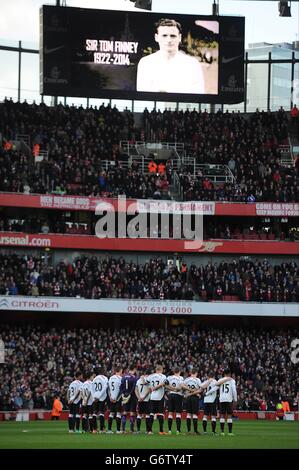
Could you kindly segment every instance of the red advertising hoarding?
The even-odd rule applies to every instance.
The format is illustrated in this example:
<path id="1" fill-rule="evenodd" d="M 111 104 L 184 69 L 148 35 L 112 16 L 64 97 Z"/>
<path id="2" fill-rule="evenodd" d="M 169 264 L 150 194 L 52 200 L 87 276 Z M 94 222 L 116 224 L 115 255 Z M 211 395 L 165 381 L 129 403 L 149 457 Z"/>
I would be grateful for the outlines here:
<path id="1" fill-rule="evenodd" d="M 15 247 L 65 249 L 99 250 L 106 251 L 136 251 L 159 252 L 192 252 L 242 254 L 278 254 L 299 255 L 299 243 L 293 242 L 265 241 L 253 240 L 248 241 L 244 240 L 216 240 L 200 241 L 152 238 L 106 238 L 100 239 L 95 236 L 83 235 L 39 234 L 13 233 L 11 232 L 0 232 L 0 246 Z"/>

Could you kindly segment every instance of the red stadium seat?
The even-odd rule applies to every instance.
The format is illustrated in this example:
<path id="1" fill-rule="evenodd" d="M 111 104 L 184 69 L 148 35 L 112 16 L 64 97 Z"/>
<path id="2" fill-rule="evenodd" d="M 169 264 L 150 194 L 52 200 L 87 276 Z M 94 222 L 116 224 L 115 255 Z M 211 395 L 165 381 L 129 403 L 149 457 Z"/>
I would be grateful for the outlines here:
<path id="1" fill-rule="evenodd" d="M 223 297 L 223 301 L 231 301 L 231 297 L 233 296 L 229 295 L 226 295 L 224 296 Z"/>
<path id="2" fill-rule="evenodd" d="M 266 233 L 262 233 L 261 235 L 260 233 L 260 240 L 267 240 L 267 234 Z"/>

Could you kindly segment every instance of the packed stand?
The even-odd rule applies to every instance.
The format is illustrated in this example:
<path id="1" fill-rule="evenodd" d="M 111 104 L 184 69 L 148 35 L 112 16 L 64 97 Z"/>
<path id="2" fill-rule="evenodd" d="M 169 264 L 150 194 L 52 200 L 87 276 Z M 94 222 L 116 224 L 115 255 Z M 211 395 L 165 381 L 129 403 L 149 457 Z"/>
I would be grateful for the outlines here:
<path id="1" fill-rule="evenodd" d="M 147 132 L 147 138 L 157 141 L 183 142 L 187 148 L 189 156 L 194 158 L 198 164 L 220 164 L 227 165 L 235 179 L 234 183 L 215 184 L 200 171 L 194 176 L 193 169 L 184 168 L 180 175 L 184 200 L 207 200 L 248 202 L 263 201 L 286 202 L 298 202 L 298 176 L 299 160 L 294 168 L 283 167 L 280 163 L 280 156 L 279 145 L 287 144 L 288 130 L 288 121 L 287 114 L 282 110 L 276 113 L 257 112 L 249 117 L 244 117 L 240 114 L 219 112 L 215 114 L 201 113 L 194 111 L 171 111 L 157 112 L 144 110 L 144 125 Z"/>
<path id="2" fill-rule="evenodd" d="M 115 108 L 102 105 L 99 109 L 93 108 L 85 109 L 59 105 L 55 107 L 48 107 L 43 104 L 14 103 L 6 100 L 0 107 L 0 134 L 2 138 L 2 143 L 0 153 L 0 191 L 7 191 L 44 194 L 49 192 L 63 194 L 100 194 L 100 178 L 102 170 L 101 160 L 119 160 L 119 142 L 122 138 L 128 141 L 134 134 L 134 119 L 132 113 L 128 111 L 120 112 Z M 11 143 L 18 134 L 29 135 L 31 140 L 30 144 L 32 148 L 36 145 L 48 153 L 48 158 L 38 163 L 34 161 L 34 157 L 14 148 Z"/>
<path id="3" fill-rule="evenodd" d="M 53 266 L 44 256 L 40 257 L 0 254 L 0 295 L 24 295 L 91 298 L 96 299 L 106 298 L 192 300 L 235 300 L 265 302 L 299 302 L 299 292 L 298 267 L 294 261 L 276 265 L 267 260 L 252 260 L 246 257 L 231 261 L 197 266 L 193 264 L 189 266 L 181 260 L 167 262 L 160 258 L 153 258 L 144 264 L 126 261 L 122 256 L 118 259 L 112 257 L 82 256 L 72 261 L 62 261 Z"/>
<path id="4" fill-rule="evenodd" d="M 0 370 L 0 410 L 37 409 L 51 409 L 54 395 L 58 393 L 67 409 L 66 396 L 67 388 L 78 369 L 85 371 L 93 367 L 104 366 L 110 376 L 116 366 L 126 367 L 136 363 L 138 374 L 147 369 L 153 369 L 156 364 L 162 364 L 166 373 L 170 373 L 176 365 L 181 368 L 185 376 L 192 370 L 199 371 L 200 380 L 207 378 L 211 372 L 220 377 L 226 365 L 230 367 L 236 380 L 239 400 L 237 406 L 238 410 L 259 410 L 266 401 L 266 409 L 275 411 L 275 404 L 282 399 L 288 399 L 292 410 L 297 411 L 298 405 L 297 394 L 299 383 L 296 365 L 290 362 L 291 342 L 299 333 L 294 330 L 231 329 L 199 328 L 172 328 L 167 331 L 147 329 L 122 329 L 116 330 L 94 329 L 75 329 L 57 328 L 45 329 L 41 327 L 2 325 L 0 338 L 4 341 L 6 360 Z"/>
<path id="5" fill-rule="evenodd" d="M 129 111 L 120 112 L 115 108 L 102 106 L 98 109 L 57 106 L 53 109 L 42 104 L 38 106 L 6 101 L 0 105 L 0 132 L 2 139 L 0 154 L 0 191 L 32 193 L 47 193 L 103 196 L 115 196 L 122 194 L 136 198 L 157 198 L 169 197 L 170 175 L 145 174 L 138 168 L 128 168 L 120 162 L 129 158 L 120 154 L 119 141 L 123 139 L 133 142 L 141 138 L 134 126 L 133 114 Z M 181 168 L 179 176 L 182 188 L 182 198 L 188 200 L 206 200 L 248 202 L 262 201 L 297 202 L 299 193 L 297 180 L 299 159 L 295 168 L 286 168 L 280 165 L 279 145 L 286 142 L 288 134 L 288 121 L 284 111 L 273 113 L 258 112 L 247 118 L 240 115 L 219 112 L 215 114 L 175 111 L 153 112 L 144 111 L 145 139 L 159 141 L 184 142 L 188 155 L 195 158 L 197 163 L 227 165 L 235 179 L 233 183 L 214 183 L 201 171 L 196 174 L 187 167 Z M 48 153 L 48 157 L 39 163 L 34 161 L 34 157 L 12 147 L 6 148 L 17 134 L 28 134 L 31 138 L 31 146 L 37 145 Z M 103 159 L 116 162 L 115 168 L 103 166 Z M 172 161 L 168 161 L 168 165 L 171 170 Z"/>
<path id="6" fill-rule="evenodd" d="M 167 167 L 165 174 L 151 174 L 153 173 L 143 174 L 138 163 L 136 161 L 131 167 L 123 168 L 119 161 L 118 164 L 108 170 L 104 170 L 100 172 L 99 183 L 99 194 L 106 197 L 117 197 L 120 195 L 124 195 L 130 198 L 141 199 L 170 199 L 169 187 L 171 182 L 171 168 L 170 163 Z"/>

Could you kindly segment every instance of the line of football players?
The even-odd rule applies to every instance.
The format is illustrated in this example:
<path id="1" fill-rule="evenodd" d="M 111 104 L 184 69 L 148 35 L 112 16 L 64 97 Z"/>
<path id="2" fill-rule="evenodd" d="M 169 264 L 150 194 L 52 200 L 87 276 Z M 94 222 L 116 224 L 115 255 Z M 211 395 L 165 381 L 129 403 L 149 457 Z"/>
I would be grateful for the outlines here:
<path id="1" fill-rule="evenodd" d="M 232 416 L 234 404 L 237 400 L 236 384 L 229 370 L 224 371 L 224 377 L 218 380 L 212 375 L 203 382 L 197 377 L 197 372 L 191 372 L 188 377 L 184 379 L 179 368 L 175 368 L 172 375 L 167 377 L 163 373 L 163 366 L 157 365 L 154 373 L 147 372 L 138 377 L 134 366 L 130 367 L 125 374 L 121 367 L 116 367 L 112 376 L 108 379 L 104 369 L 99 369 L 96 376 L 93 372 L 85 374 L 83 381 L 82 372 L 77 372 L 73 381 L 68 387 L 68 402 L 70 407 L 69 418 L 69 432 L 113 433 L 112 428 L 113 420 L 116 420 L 116 434 L 126 433 L 126 423 L 129 418 L 131 432 L 135 432 L 135 422 L 137 434 L 140 432 L 142 419 L 145 420 L 146 434 L 153 434 L 153 424 L 155 416 L 159 424 L 159 434 L 172 434 L 174 415 L 176 422 L 176 433 L 181 434 L 182 410 L 186 410 L 186 422 L 187 432 L 191 433 L 191 423 L 195 434 L 200 434 L 198 430 L 198 418 L 200 397 L 204 394 L 204 414 L 202 422 L 203 434 L 207 434 L 207 421 L 210 416 L 212 433 L 216 435 L 217 397 L 219 393 L 220 428 L 222 436 L 224 432 L 225 418 L 228 426 L 229 435 L 232 435 Z M 166 392 L 168 400 L 167 408 L 168 412 L 168 433 L 164 431 L 165 396 Z M 107 431 L 105 425 L 105 415 L 109 409 Z M 82 431 L 80 431 L 81 414 L 82 416 Z"/>

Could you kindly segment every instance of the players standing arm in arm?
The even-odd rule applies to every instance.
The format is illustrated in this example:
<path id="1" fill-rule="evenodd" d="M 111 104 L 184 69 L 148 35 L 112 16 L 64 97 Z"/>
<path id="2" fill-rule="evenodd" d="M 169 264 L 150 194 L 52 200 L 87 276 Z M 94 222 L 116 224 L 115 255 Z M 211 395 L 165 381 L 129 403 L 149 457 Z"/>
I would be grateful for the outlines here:
<path id="1" fill-rule="evenodd" d="M 158 385 L 150 388 L 151 392 L 155 391 L 159 389 L 160 389 L 160 388 L 165 386 L 165 382 L 162 382 Z"/>
<path id="2" fill-rule="evenodd" d="M 195 389 L 197 390 L 192 391 L 187 387 L 188 388 L 182 387 L 183 388 L 188 392 L 185 395 L 186 398 L 189 397 L 196 395 L 198 395 L 200 393 L 200 389 Z"/>
<path id="3" fill-rule="evenodd" d="M 181 386 L 182 390 L 186 391 L 185 392 L 185 398 L 191 396 L 193 393 L 189 387 L 184 383 L 183 382 Z"/>
<path id="4" fill-rule="evenodd" d="M 202 391 L 208 387 L 210 383 L 213 379 L 211 378 L 200 384 L 200 388 L 193 390 L 195 391 L 190 391 L 190 389 L 184 384 L 183 383 L 182 388 L 186 389 L 189 393 L 185 396 L 191 397 L 189 396 L 198 395 L 203 392 Z"/>
<path id="5" fill-rule="evenodd" d="M 229 381 L 233 379 L 230 377 L 226 377 L 217 381 L 214 387 L 209 390 L 206 394 L 206 396 L 211 394 L 218 390 L 221 384 L 225 383 Z"/>
<path id="6" fill-rule="evenodd" d="M 227 382 L 231 380 L 235 380 L 231 377 L 225 377 L 217 381 L 217 385 L 219 386 L 222 385 L 222 384 Z"/>
<path id="7" fill-rule="evenodd" d="M 174 387 L 168 383 L 168 380 L 165 384 L 166 389 L 174 392 L 178 392 L 179 391 L 181 387 L 179 388 Z"/>
<path id="8" fill-rule="evenodd" d="M 184 392 L 185 392 L 184 394 L 185 398 L 189 396 L 191 396 L 191 394 L 193 394 L 192 390 L 187 386 L 184 384 L 182 384 L 182 387 L 181 387 Z"/>
<path id="9" fill-rule="evenodd" d="M 201 383 L 200 388 L 202 390 L 207 388 L 213 379 L 211 378 L 210 378 L 205 381 Z"/>
<path id="10" fill-rule="evenodd" d="M 201 383 L 200 388 L 197 392 L 199 394 L 203 392 L 207 387 L 208 389 L 209 384 L 213 381 L 213 378 L 210 378 L 205 381 Z"/>

